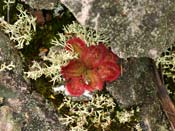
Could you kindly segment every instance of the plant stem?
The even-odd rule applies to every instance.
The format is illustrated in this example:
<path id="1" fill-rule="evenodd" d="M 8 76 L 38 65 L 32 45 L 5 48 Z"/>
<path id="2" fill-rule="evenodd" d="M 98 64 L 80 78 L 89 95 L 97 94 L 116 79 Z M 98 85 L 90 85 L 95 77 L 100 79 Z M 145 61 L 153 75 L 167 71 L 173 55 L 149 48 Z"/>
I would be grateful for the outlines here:
<path id="1" fill-rule="evenodd" d="M 172 131 L 175 131 L 175 109 L 174 105 L 169 96 L 166 88 L 162 81 L 159 73 L 157 69 L 154 61 L 152 59 L 153 68 L 156 80 L 157 86 L 156 88 L 160 101 L 164 111 L 171 125 Z"/>

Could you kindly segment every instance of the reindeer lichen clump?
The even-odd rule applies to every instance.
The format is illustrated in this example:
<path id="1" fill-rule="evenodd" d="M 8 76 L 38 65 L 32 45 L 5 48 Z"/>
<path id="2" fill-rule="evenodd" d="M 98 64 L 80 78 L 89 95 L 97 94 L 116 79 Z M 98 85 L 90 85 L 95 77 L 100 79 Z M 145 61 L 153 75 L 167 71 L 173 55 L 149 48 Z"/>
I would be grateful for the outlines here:
<path id="1" fill-rule="evenodd" d="M 22 49 L 24 46 L 25 45 L 29 45 L 33 35 L 36 30 L 36 18 L 35 18 L 31 15 L 27 14 L 27 11 L 23 10 L 21 6 L 16 6 L 19 8 L 17 8 L 19 12 L 20 13 L 16 16 L 18 17 L 16 22 L 12 24 L 9 23 L 5 21 L 3 17 L 0 18 L 0 27 L 2 27 L 2 29 L 5 33 L 9 35 L 10 39 L 11 40 L 18 43 L 16 45 L 15 47 L 18 49 Z"/>
<path id="2" fill-rule="evenodd" d="M 109 95 L 105 95 L 101 94 L 102 95 L 95 94 L 90 101 L 85 102 L 81 102 L 73 101 L 70 96 L 69 98 L 68 96 L 64 98 L 63 103 L 58 107 L 58 111 L 60 111 L 60 113 L 63 108 L 69 109 L 69 111 L 65 112 L 59 120 L 60 120 L 60 122 L 68 126 L 70 131 L 88 131 L 88 128 L 93 128 L 90 126 L 94 126 L 95 128 L 104 130 L 108 128 L 111 124 L 113 120 L 113 119 L 111 116 L 111 115 L 114 111 L 115 105 L 114 101 Z"/>
<path id="3" fill-rule="evenodd" d="M 0 65 L 0 72 L 7 70 L 9 71 L 15 68 L 15 66 L 13 62 L 11 60 L 11 63 L 9 64 L 4 63 Z"/>

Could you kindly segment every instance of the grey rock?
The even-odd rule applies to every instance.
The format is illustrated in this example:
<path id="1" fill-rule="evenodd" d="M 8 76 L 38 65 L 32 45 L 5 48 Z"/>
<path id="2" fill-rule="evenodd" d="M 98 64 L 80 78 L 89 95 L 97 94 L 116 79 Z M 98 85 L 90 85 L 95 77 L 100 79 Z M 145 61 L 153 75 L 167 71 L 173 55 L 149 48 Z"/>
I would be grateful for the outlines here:
<path id="1" fill-rule="evenodd" d="M 13 113 L 12 109 L 8 106 L 4 106 L 0 107 L 0 130 L 3 131 L 20 131 L 21 129 L 19 124 L 15 122 L 13 117 Z"/>
<path id="2" fill-rule="evenodd" d="M 169 123 L 167 119 L 166 118 L 157 95 L 156 87 L 155 78 L 152 67 L 150 58 L 139 58 L 141 59 L 135 58 L 131 58 L 126 61 L 122 61 L 122 73 L 119 79 L 109 84 L 107 84 L 107 91 L 112 95 L 119 105 L 120 107 L 125 108 L 135 107 L 139 107 L 140 111 L 139 115 L 141 124 L 142 130 L 147 131 L 168 131 L 169 129 Z"/>
<path id="3" fill-rule="evenodd" d="M 154 78 L 153 74 L 151 71 L 150 59 L 146 58 L 142 58 L 138 59 L 134 58 L 129 58 L 128 60 L 124 60 L 121 62 L 122 70 L 121 75 L 119 79 L 113 82 L 107 86 L 108 91 L 110 92 L 122 107 L 127 107 L 144 103 L 146 99 L 153 100 L 155 99 L 156 95 L 155 87 L 156 85 L 154 81 L 153 82 Z"/>
<path id="4" fill-rule="evenodd" d="M 2 105 L 4 101 L 4 98 L 2 97 L 0 97 L 0 105 Z"/>
<path id="5" fill-rule="evenodd" d="M 10 63 L 12 60 L 15 65 L 14 69 L 10 71 L 7 70 L 0 72 L 0 100 L 1 98 L 0 105 L 0 130 L 3 131 L 18 131 L 22 130 L 27 131 L 64 131 L 65 127 L 60 124 L 58 120 L 58 115 L 53 105 L 46 100 L 41 96 L 35 92 L 29 93 L 30 87 L 30 83 L 26 81 L 23 77 L 23 69 L 22 60 L 18 52 L 13 46 L 8 37 L 6 36 L 1 32 L 0 33 L 0 64 L 5 63 L 3 62 Z"/>
<path id="6" fill-rule="evenodd" d="M 41 9 L 39 10 L 43 9 L 50 10 L 54 9 L 54 8 L 58 2 L 58 0 L 20 0 L 23 2 L 26 4 L 27 4 L 31 7 L 35 9 L 39 9 L 37 10 Z"/>
<path id="7" fill-rule="evenodd" d="M 62 4 L 64 4 L 74 15 L 80 24 L 94 29 L 97 31 L 105 31 L 106 37 L 109 37 L 111 40 L 111 46 L 115 53 L 119 55 L 121 58 L 136 57 L 150 57 L 155 59 L 166 49 L 172 45 L 175 41 L 175 32 L 174 28 L 175 26 L 174 17 L 175 19 L 174 7 L 175 1 L 171 0 L 139 0 L 140 1 L 134 0 L 110 0 L 106 1 L 102 0 L 60 0 Z"/>

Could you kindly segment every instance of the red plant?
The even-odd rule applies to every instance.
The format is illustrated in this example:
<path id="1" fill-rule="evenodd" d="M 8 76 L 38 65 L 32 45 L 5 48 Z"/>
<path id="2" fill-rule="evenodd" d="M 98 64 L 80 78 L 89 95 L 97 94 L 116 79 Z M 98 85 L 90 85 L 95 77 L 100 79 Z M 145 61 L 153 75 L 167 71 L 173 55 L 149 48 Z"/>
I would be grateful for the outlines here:
<path id="1" fill-rule="evenodd" d="M 72 51 L 71 50 L 70 46 L 77 54 L 78 52 L 78 59 L 74 59 L 69 62 L 66 66 L 62 67 L 61 73 L 65 79 L 66 81 L 66 88 L 70 95 L 75 96 L 79 96 L 83 94 L 85 90 L 92 92 L 95 90 L 102 90 L 103 88 L 104 82 L 110 82 L 118 78 L 120 74 L 120 68 L 116 63 L 118 59 L 117 55 L 116 55 L 110 50 L 103 45 L 105 44 L 100 43 L 97 45 L 92 45 L 88 47 L 86 45 L 84 41 L 79 38 L 75 37 L 74 37 L 67 41 L 67 44 L 65 48 L 70 51 Z"/>

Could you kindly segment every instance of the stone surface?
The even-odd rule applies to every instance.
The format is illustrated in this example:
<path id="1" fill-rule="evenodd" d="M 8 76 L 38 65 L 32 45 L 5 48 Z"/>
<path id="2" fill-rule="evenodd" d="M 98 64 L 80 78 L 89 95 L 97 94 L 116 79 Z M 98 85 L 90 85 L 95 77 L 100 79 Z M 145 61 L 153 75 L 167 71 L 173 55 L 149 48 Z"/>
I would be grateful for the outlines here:
<path id="1" fill-rule="evenodd" d="M 23 75 L 23 70 L 22 61 L 19 55 L 17 50 L 14 49 L 12 43 L 10 43 L 9 38 L 6 36 L 1 32 L 0 33 L 0 64 L 5 63 L 3 62 L 9 63 L 13 61 L 16 67 L 14 69 L 10 71 L 6 70 L 2 72 L 0 72 L 0 130 L 3 131 L 21 131 L 19 130 L 28 131 L 49 131 L 47 130 L 54 131 L 64 131 L 65 127 L 61 126 L 58 120 L 58 116 L 54 106 L 37 93 L 33 92 L 31 93 L 29 92 L 30 88 L 30 84 L 26 82 L 22 75 Z"/>
<path id="2" fill-rule="evenodd" d="M 3 131 L 19 131 L 21 130 L 20 125 L 15 122 L 13 117 L 13 113 L 12 109 L 8 106 L 4 106 L 0 107 L 0 130 Z"/>
<path id="3" fill-rule="evenodd" d="M 150 57 L 154 59 L 158 57 L 162 52 L 173 44 L 175 40 L 175 24 L 174 20 L 175 16 L 175 12 L 174 8 L 175 2 L 174 0 L 118 0 L 110 0 L 106 1 L 102 0 L 60 0 L 74 15 L 80 24 L 90 27 L 98 31 L 105 30 L 105 35 L 111 39 L 111 46 L 114 51 L 118 55 L 123 58 L 134 57 Z"/>
<path id="4" fill-rule="evenodd" d="M 131 58 L 126 61 L 122 61 L 122 73 L 119 79 L 112 83 L 107 85 L 107 89 L 121 107 L 126 108 L 135 107 L 139 107 L 140 111 L 139 117 L 141 118 L 140 123 L 142 125 L 142 129 L 145 131 L 152 131 L 150 130 L 157 131 L 168 131 L 169 129 L 169 123 L 167 119 L 166 118 L 157 95 L 155 79 L 151 63 L 151 60 L 148 58 L 142 58 L 138 59 L 134 58 Z"/>
<path id="5" fill-rule="evenodd" d="M 26 4 L 27 4 L 31 7 L 35 9 L 39 9 L 38 10 L 40 9 L 51 10 L 55 7 L 58 2 L 58 0 L 20 0 L 23 2 Z"/>
<path id="6" fill-rule="evenodd" d="M 155 85 L 153 73 L 151 71 L 150 59 L 146 58 L 142 58 L 138 59 L 134 58 L 130 58 L 126 60 L 127 61 L 122 60 L 122 70 L 121 75 L 119 79 L 115 81 L 110 84 L 108 89 L 122 107 L 129 107 L 134 105 L 138 105 L 144 103 L 147 98 L 152 101 L 152 99 L 154 100 L 156 95 L 155 88 L 156 85 Z"/>

